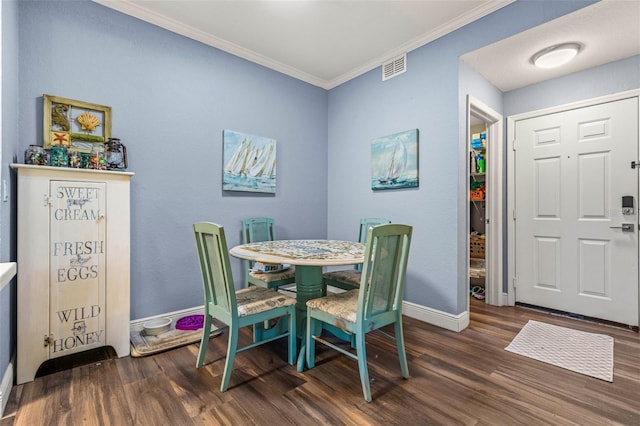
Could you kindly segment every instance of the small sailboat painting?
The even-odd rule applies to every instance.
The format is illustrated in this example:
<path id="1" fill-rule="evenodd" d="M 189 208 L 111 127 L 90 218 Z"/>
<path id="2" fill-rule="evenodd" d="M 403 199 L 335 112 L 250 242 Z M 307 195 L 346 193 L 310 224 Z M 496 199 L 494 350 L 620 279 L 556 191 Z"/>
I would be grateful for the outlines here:
<path id="1" fill-rule="evenodd" d="M 270 193 L 276 193 L 276 140 L 270 138 L 246 134 L 228 130 L 224 130 L 223 135 L 224 150 L 223 183 L 223 190 Z"/>
<path id="2" fill-rule="evenodd" d="M 410 130 L 382 137 L 374 140 L 371 145 L 372 161 L 372 165 L 371 186 L 373 190 L 379 190 L 418 187 L 418 129 Z"/>

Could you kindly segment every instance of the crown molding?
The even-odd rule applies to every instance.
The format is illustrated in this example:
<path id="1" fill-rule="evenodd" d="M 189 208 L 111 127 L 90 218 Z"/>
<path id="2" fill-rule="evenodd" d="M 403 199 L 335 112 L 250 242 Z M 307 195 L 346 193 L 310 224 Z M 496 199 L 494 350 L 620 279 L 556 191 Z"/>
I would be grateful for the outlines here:
<path id="1" fill-rule="evenodd" d="M 338 86 L 375 68 L 395 57 L 414 50 L 493 12 L 515 1 L 516 0 L 503 0 L 486 3 L 470 10 L 463 15 L 428 33 L 422 35 L 334 79 L 330 80 L 325 80 L 296 68 L 274 60 L 251 50 L 219 38 L 200 30 L 148 9 L 138 4 L 125 0 L 91 0 L 96 3 L 152 24 L 247 60 L 313 85 L 328 90 Z"/>
<path id="2" fill-rule="evenodd" d="M 218 49 L 233 55 L 282 73 L 316 86 L 327 89 L 327 81 L 319 78 L 295 68 L 271 59 L 251 50 L 219 38 L 193 27 L 148 9 L 137 4 L 132 3 L 126 0 L 91 0 L 94 2 L 133 17 Z"/>
<path id="3" fill-rule="evenodd" d="M 498 10 L 516 1 L 517 0 L 502 0 L 484 4 L 470 10 L 463 15 L 428 33 L 423 34 L 415 39 L 411 40 L 379 57 L 328 82 L 326 89 L 333 88 L 365 73 L 400 55 L 410 52 L 477 20 Z"/>

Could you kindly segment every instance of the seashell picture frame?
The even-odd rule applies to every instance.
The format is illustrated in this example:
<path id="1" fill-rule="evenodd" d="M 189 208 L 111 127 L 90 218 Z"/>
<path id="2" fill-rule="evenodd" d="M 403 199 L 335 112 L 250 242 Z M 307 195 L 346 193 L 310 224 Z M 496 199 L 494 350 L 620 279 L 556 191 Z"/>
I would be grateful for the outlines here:
<path id="1" fill-rule="evenodd" d="M 43 148 L 48 149 L 56 145 L 62 145 L 80 152 L 90 152 L 95 144 L 104 144 L 111 136 L 111 107 L 87 102 L 43 94 Z"/>

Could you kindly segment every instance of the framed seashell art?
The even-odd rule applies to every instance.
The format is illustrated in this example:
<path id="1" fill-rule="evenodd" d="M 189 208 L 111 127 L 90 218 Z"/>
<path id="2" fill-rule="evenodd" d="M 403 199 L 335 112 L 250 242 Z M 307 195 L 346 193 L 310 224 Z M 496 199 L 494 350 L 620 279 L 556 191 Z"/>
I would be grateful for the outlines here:
<path id="1" fill-rule="evenodd" d="M 59 145 L 71 147 L 80 152 L 91 152 L 95 143 L 103 144 L 111 137 L 111 107 L 44 94 L 43 99 L 43 147 L 49 150 L 52 146 Z"/>

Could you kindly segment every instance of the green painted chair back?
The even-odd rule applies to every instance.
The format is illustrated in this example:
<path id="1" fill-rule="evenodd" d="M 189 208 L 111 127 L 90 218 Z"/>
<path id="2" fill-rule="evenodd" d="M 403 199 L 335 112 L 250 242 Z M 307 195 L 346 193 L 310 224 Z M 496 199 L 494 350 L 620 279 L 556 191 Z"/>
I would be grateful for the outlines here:
<path id="1" fill-rule="evenodd" d="M 362 270 L 362 264 L 355 264 L 353 269 L 341 270 L 333 270 L 323 273 L 323 282 L 325 286 L 330 286 L 346 290 L 350 290 L 359 287 L 360 277 L 360 273 Z M 368 230 L 373 227 L 378 225 L 391 223 L 391 221 L 387 219 L 377 218 L 362 218 L 360 221 L 358 237 L 358 241 L 365 244 L 367 241 Z"/>
<path id="2" fill-rule="evenodd" d="M 258 218 L 247 218 L 242 220 L 242 243 L 245 244 L 249 243 L 275 240 L 275 226 L 273 218 L 256 217 Z M 284 285 L 295 283 L 295 273 L 293 268 L 282 272 L 267 274 L 250 274 L 250 269 L 254 267 L 254 262 L 246 260 L 242 264 L 245 272 L 245 282 L 247 286 L 253 285 L 273 289 Z"/>
<path id="3" fill-rule="evenodd" d="M 232 276 L 226 239 L 223 227 L 214 223 L 202 222 L 193 224 L 198 258 L 202 275 L 205 300 L 205 312 L 202 336 L 196 365 L 199 369 L 203 365 L 211 332 L 212 320 L 215 319 L 227 325 L 229 334 L 226 360 L 220 388 L 222 392 L 227 390 L 236 353 L 284 337 L 288 336 L 289 364 L 294 364 L 296 356 L 296 341 L 295 300 L 270 289 L 255 287 L 243 289 L 236 292 Z M 255 341 L 251 344 L 239 348 L 238 343 L 239 329 L 246 326 L 254 326 L 254 335 L 263 333 L 256 333 L 256 328 L 261 328 L 265 323 L 288 315 L 288 326 L 281 332 L 263 340 Z"/>
<path id="4" fill-rule="evenodd" d="M 391 223 L 391 221 L 387 219 L 377 218 L 361 218 L 360 223 L 359 229 L 358 242 L 366 243 L 367 241 L 368 230 L 374 226 Z M 362 264 L 359 264 L 354 266 L 357 271 L 362 271 Z"/>
<path id="5" fill-rule="evenodd" d="M 409 378 L 402 326 L 402 297 L 404 289 L 406 272 L 412 235 L 412 226 L 398 224 L 384 224 L 368 229 L 367 238 L 360 288 L 341 293 L 307 301 L 307 317 L 306 356 L 307 364 L 311 369 L 315 364 L 315 341 L 320 342 L 358 361 L 359 370 L 364 397 L 366 401 L 372 401 L 368 371 L 365 341 L 365 334 L 391 324 L 394 324 L 394 335 L 383 334 L 395 341 L 403 378 Z M 316 322 L 322 322 L 341 329 L 351 334 L 352 347 L 356 350 L 354 354 L 322 338 L 318 330 L 323 330 Z"/>
<path id="6" fill-rule="evenodd" d="M 411 226 L 396 224 L 388 224 L 369 229 L 361 280 L 357 318 L 361 331 L 376 329 L 401 319 L 402 303 L 412 230 Z"/>
<path id="7" fill-rule="evenodd" d="M 205 299 L 205 307 L 216 317 L 226 324 L 238 316 L 236 298 L 224 229 L 219 225 L 211 223 L 201 222 L 193 225 L 200 268 L 202 274 Z"/>
<path id="8" fill-rule="evenodd" d="M 242 244 L 253 242 L 271 241 L 275 240 L 275 229 L 274 220 L 271 218 L 247 218 L 242 221 Z"/>

